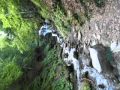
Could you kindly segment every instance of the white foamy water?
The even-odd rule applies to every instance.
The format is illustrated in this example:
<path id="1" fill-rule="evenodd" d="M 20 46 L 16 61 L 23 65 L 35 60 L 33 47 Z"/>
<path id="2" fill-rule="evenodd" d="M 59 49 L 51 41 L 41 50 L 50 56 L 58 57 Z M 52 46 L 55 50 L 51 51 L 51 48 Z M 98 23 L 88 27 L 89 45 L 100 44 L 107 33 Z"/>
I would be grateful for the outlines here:
<path id="1" fill-rule="evenodd" d="M 82 71 L 82 74 L 86 72 L 88 72 L 89 78 L 94 81 L 95 81 L 95 82 L 97 86 L 97 90 L 114 90 L 114 88 L 113 83 L 112 83 L 101 74 L 95 69 L 87 66 L 86 65 Z M 106 88 L 102 89 L 98 86 L 100 85 L 104 85 L 105 87 Z"/>
<path id="2" fill-rule="evenodd" d="M 74 69 L 76 73 L 77 77 L 78 89 L 79 90 L 80 90 L 80 65 L 78 60 L 74 58 L 73 57 L 73 62 L 72 63 L 74 67 Z"/>
<path id="3" fill-rule="evenodd" d="M 77 78 L 77 80 L 78 90 L 80 89 L 80 66 L 79 61 L 75 58 L 74 57 L 74 53 L 76 50 L 77 49 L 73 48 L 66 47 L 64 52 L 68 54 L 68 57 L 66 58 L 64 58 L 64 60 L 69 67 L 72 63 L 73 64 L 74 70 L 76 74 Z"/>
<path id="4" fill-rule="evenodd" d="M 114 41 L 115 42 L 111 43 L 110 48 L 112 52 L 120 52 L 120 42 L 118 42 L 118 43 Z"/>
<path id="5" fill-rule="evenodd" d="M 49 33 L 52 33 L 52 30 L 51 30 L 49 25 L 44 25 L 40 28 L 39 33 L 39 35 L 43 35 L 44 36 Z"/>
<path id="6" fill-rule="evenodd" d="M 60 37 L 57 33 L 53 33 L 57 30 L 55 30 L 49 25 L 45 25 L 47 24 L 43 25 L 40 29 L 39 32 L 38 32 L 40 36 L 43 35 L 41 36 L 45 36 L 50 33 L 52 34 L 52 36 L 57 38 L 57 43 L 59 43 L 61 47 L 63 47 L 64 41 L 62 37 Z"/>
<path id="7" fill-rule="evenodd" d="M 89 48 L 91 60 L 92 60 L 92 64 L 95 69 L 100 73 L 102 70 L 98 57 L 98 53 L 97 50 L 96 50 L 93 48 Z"/>

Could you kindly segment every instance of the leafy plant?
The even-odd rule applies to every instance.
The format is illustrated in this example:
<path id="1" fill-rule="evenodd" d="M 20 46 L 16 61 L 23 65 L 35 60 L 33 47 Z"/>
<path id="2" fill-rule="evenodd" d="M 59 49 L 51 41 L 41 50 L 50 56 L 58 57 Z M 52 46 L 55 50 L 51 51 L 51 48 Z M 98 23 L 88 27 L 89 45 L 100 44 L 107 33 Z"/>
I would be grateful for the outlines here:
<path id="1" fill-rule="evenodd" d="M 19 10 L 20 10 L 20 0 L 15 0 L 17 1 L 11 0 L 1 0 L 0 3 L 0 10 L 1 8 L 0 17 L 0 32 L 2 32 L 2 34 L 0 34 L 0 89 L 3 90 L 7 89 L 9 86 L 10 85 L 20 77 L 22 77 L 21 76 L 23 72 L 21 69 L 25 67 L 23 66 L 31 66 L 32 64 L 34 49 L 37 45 L 38 44 L 37 39 L 38 39 L 37 35 L 38 23 L 41 21 L 38 21 L 35 17 L 33 22 L 30 18 L 30 20 L 25 20 L 27 19 L 22 18 L 21 14 Z M 13 38 L 11 39 L 8 37 L 11 36 L 13 35 Z"/>
<path id="2" fill-rule="evenodd" d="M 0 72 L 0 89 L 3 90 L 7 89 L 10 84 L 12 84 L 12 82 L 13 82 L 21 76 L 22 74 L 21 68 L 16 64 L 14 60 L 11 61 L 9 60 L 11 58 L 7 58 L 8 60 L 5 61 L 1 60 L 0 61 L 0 69 L 1 67 Z"/>
<path id="3" fill-rule="evenodd" d="M 70 82 L 68 81 L 67 80 L 66 76 L 67 74 L 65 70 L 65 68 L 62 61 L 57 57 L 57 53 L 56 50 L 52 50 L 54 49 L 50 50 L 47 54 L 47 56 L 42 63 L 43 63 L 44 67 L 43 71 L 41 72 L 40 76 L 37 77 L 30 86 L 29 88 L 28 86 L 28 90 L 30 89 L 33 90 L 72 90 L 72 86 Z"/>
<path id="4" fill-rule="evenodd" d="M 32 0 L 33 3 L 37 6 L 38 6 L 40 15 L 45 18 L 48 19 L 52 20 L 53 22 L 54 20 L 54 23 L 57 28 L 57 29 L 63 37 L 66 37 L 68 33 L 70 30 L 69 26 L 70 26 L 69 20 L 70 22 L 71 18 L 67 17 L 66 16 L 62 9 L 58 6 L 57 6 L 55 10 L 50 9 L 52 10 L 50 10 L 48 6 L 41 0 Z"/>

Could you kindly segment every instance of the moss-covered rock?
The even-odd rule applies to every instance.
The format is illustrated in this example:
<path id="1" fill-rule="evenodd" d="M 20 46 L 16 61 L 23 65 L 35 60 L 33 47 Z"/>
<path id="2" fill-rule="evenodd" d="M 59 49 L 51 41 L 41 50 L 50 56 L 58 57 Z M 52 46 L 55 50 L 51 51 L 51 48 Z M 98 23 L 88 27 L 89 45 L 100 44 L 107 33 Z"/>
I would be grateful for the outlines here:
<path id="1" fill-rule="evenodd" d="M 90 83 L 86 81 L 82 81 L 84 82 L 81 82 L 81 86 L 80 90 L 91 90 Z"/>

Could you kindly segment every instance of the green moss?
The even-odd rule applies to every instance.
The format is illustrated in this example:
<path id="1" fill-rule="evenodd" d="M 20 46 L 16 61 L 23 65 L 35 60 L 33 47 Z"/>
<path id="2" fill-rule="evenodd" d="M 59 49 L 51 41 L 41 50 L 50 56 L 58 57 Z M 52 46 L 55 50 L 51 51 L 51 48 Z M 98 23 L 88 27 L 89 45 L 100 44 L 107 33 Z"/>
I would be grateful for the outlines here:
<path id="1" fill-rule="evenodd" d="M 87 81 L 85 81 L 81 83 L 81 89 L 79 90 L 91 90 L 90 85 Z"/>

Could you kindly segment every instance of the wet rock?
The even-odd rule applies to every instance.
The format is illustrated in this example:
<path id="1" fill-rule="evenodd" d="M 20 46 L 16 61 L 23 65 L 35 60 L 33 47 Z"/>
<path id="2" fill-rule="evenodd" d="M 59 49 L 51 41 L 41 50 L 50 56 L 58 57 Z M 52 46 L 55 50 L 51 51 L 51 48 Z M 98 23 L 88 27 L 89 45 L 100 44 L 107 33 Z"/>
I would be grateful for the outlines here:
<path id="1" fill-rule="evenodd" d="M 81 82 L 80 88 L 81 87 L 79 90 L 91 90 L 90 83 L 88 81 L 85 81 Z"/>
<path id="2" fill-rule="evenodd" d="M 113 90 L 114 86 L 113 83 L 116 84 L 116 79 L 117 73 L 114 72 L 115 65 L 112 65 L 113 62 L 114 64 L 114 59 L 112 59 L 112 56 L 110 61 L 107 56 L 108 51 L 108 47 L 106 47 L 101 44 L 96 43 L 92 42 L 94 44 L 89 44 L 91 43 L 90 41 L 98 40 L 98 42 L 101 38 L 102 37 L 98 34 L 92 34 L 93 39 L 89 38 L 89 41 L 87 38 L 82 38 L 81 43 L 80 43 L 78 39 L 78 35 L 77 31 L 73 28 L 66 41 L 65 39 L 63 43 L 61 43 L 57 42 L 57 38 L 60 38 L 58 34 L 53 32 L 49 33 L 52 35 L 49 37 L 48 37 L 52 43 L 55 41 L 61 45 L 62 44 L 64 45 L 60 48 L 62 48 L 61 55 L 65 63 L 69 70 L 69 72 L 74 71 L 74 78 L 75 82 L 76 90 L 80 90 L 82 82 L 81 84 L 82 75 L 85 73 L 87 73 L 89 74 L 85 77 L 91 80 L 95 81 L 96 86 L 97 84 L 96 88 L 99 90 L 105 89 L 106 90 Z M 84 41 L 85 39 L 84 45 L 82 41 L 82 40 Z M 45 36 L 46 39 L 46 35 L 48 35 L 47 33 Z M 56 41 L 55 39 L 51 39 L 54 38 L 56 38 Z M 88 41 L 87 45 L 86 42 L 86 41 Z M 92 66 L 91 64 L 92 61 Z M 89 37 L 89 35 L 87 36 Z M 50 38 L 51 36 L 52 38 Z M 88 51 L 89 49 L 89 53 Z M 90 56 L 89 54 L 90 52 Z M 90 58 L 91 56 L 91 60 Z M 72 66 L 72 70 L 71 68 Z"/>
<path id="3" fill-rule="evenodd" d="M 116 62 L 119 75 L 119 82 L 120 80 L 120 52 L 116 53 L 114 53 L 115 62 Z"/>
<path id="4" fill-rule="evenodd" d="M 101 87 L 101 85 L 104 85 L 106 87 L 103 89 L 108 90 L 114 90 L 113 82 L 110 82 L 109 79 L 105 78 L 104 75 L 101 74 L 95 69 L 87 66 L 86 65 L 82 71 L 82 73 L 88 72 L 88 75 L 89 79 L 93 80 L 95 83 L 95 87 L 96 85 L 97 90 L 103 90 Z M 100 87 L 99 88 L 99 86 L 100 86 Z"/>
<path id="5" fill-rule="evenodd" d="M 110 62 L 113 62 L 114 64 L 114 60 L 109 61 L 107 58 L 107 53 L 109 52 L 106 52 L 106 48 L 104 46 L 100 45 L 96 45 L 93 47 L 97 50 L 98 54 L 98 58 L 102 69 L 102 73 L 104 73 L 107 77 L 112 78 L 114 77 L 113 71 L 114 69 Z"/>
<path id="6" fill-rule="evenodd" d="M 86 66 L 90 66 L 91 61 L 90 61 L 89 57 L 85 55 L 81 55 L 79 58 L 79 60 L 80 60 L 83 67 Z"/>

